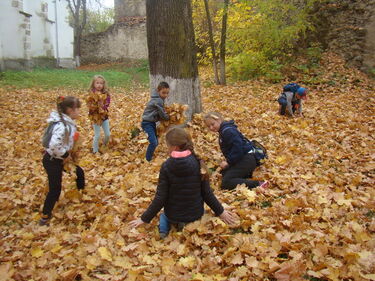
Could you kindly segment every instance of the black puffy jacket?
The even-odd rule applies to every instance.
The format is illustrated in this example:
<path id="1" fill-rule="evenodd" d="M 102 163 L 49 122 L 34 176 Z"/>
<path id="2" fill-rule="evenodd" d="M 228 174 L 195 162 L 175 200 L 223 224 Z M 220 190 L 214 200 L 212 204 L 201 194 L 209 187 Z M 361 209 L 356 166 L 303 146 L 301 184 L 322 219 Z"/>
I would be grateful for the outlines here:
<path id="1" fill-rule="evenodd" d="M 149 223 L 163 207 L 166 215 L 171 221 L 178 222 L 192 222 L 201 218 L 204 212 L 204 201 L 214 211 L 216 215 L 221 215 L 224 210 L 222 206 L 213 193 L 208 181 L 201 181 L 200 166 L 198 159 L 193 155 L 180 158 L 173 158 L 171 157 L 164 162 L 161 168 L 159 176 L 159 180 L 155 196 L 152 202 L 141 218 L 144 222 Z"/>

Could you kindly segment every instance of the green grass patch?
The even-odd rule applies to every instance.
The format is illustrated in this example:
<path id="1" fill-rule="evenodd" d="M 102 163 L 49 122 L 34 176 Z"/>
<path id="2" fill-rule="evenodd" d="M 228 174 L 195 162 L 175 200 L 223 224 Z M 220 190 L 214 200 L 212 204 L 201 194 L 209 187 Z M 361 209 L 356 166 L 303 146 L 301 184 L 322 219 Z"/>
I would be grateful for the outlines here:
<path id="1" fill-rule="evenodd" d="M 119 87 L 128 88 L 135 85 L 144 86 L 148 85 L 149 79 L 148 66 L 141 65 L 136 67 L 129 68 L 115 69 L 89 70 L 61 69 L 56 69 L 38 68 L 31 71 L 6 71 L 0 73 L 0 87 L 31 88 L 36 87 L 46 89 L 66 87 L 66 88 L 87 89 L 93 76 L 99 74 L 104 76 L 107 82 L 109 87 Z"/>

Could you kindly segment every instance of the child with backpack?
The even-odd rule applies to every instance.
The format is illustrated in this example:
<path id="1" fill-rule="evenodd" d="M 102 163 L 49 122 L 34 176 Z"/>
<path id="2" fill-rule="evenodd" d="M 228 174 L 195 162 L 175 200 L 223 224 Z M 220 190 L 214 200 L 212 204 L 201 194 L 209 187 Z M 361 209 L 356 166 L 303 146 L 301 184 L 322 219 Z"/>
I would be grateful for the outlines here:
<path id="1" fill-rule="evenodd" d="M 157 134 L 156 127 L 156 123 L 160 120 L 169 120 L 169 115 L 165 112 L 164 107 L 164 100 L 168 97 L 169 93 L 169 86 L 167 82 L 160 82 L 157 88 L 157 90 L 152 92 L 150 101 L 147 104 L 142 116 L 142 121 L 141 126 L 148 136 L 149 144 L 146 153 L 146 160 L 150 162 L 152 159 L 155 150 L 158 144 Z"/>
<path id="2" fill-rule="evenodd" d="M 94 154 L 99 151 L 99 143 L 101 128 L 103 128 L 104 134 L 104 139 L 103 144 L 107 145 L 109 141 L 110 135 L 109 119 L 108 115 L 109 111 L 108 109 L 110 104 L 111 98 L 107 88 L 106 81 L 103 76 L 99 75 L 95 75 L 92 80 L 90 86 L 89 90 L 89 94 L 87 98 L 87 103 L 89 111 L 89 118 L 93 125 L 94 130 L 93 151 Z"/>
<path id="3" fill-rule="evenodd" d="M 168 131 L 166 135 L 166 142 L 169 150 L 170 156 L 162 165 L 159 176 L 159 180 L 155 196 L 149 207 L 140 218 L 130 222 L 130 227 L 137 227 L 144 223 L 149 223 L 164 206 L 164 213 L 160 214 L 159 227 L 159 232 L 162 239 L 168 235 L 171 224 L 175 224 L 181 228 L 186 224 L 200 219 L 204 213 L 204 201 L 226 224 L 233 224 L 235 220 L 233 215 L 224 209 L 213 193 L 212 189 L 210 188 L 207 170 L 204 164 L 195 154 L 191 137 L 184 129 L 175 127 Z M 205 169 L 205 173 L 201 175 L 201 167 Z"/>
<path id="4" fill-rule="evenodd" d="M 76 157 L 71 153 L 74 143 L 74 137 L 78 133 L 74 120 L 79 117 L 81 104 L 79 99 L 71 96 L 65 97 L 59 96 L 57 102 L 57 111 L 53 111 L 47 121 L 49 124 L 43 137 L 43 145 L 45 148 L 43 159 L 43 165 L 47 173 L 49 190 L 45 200 L 42 213 L 42 217 L 39 222 L 40 225 L 47 225 L 52 217 L 52 211 L 61 194 L 62 175 L 64 168 L 64 164 L 71 160 L 71 157 Z M 81 167 L 76 166 L 76 183 L 78 189 L 84 189 L 85 183 L 84 172 Z"/>
<path id="5" fill-rule="evenodd" d="M 279 114 L 282 115 L 287 115 L 293 117 L 297 115 L 301 116 L 302 114 L 302 100 L 306 100 L 308 91 L 307 89 L 302 87 L 295 83 L 291 83 L 289 84 L 288 84 L 283 87 L 283 91 L 279 97 L 278 99 L 279 107 Z"/>
<path id="6" fill-rule="evenodd" d="M 250 141 L 241 134 L 233 120 L 229 121 L 225 121 L 220 113 L 216 112 L 209 112 L 204 118 L 205 123 L 210 131 L 219 133 L 219 144 L 222 152 L 226 160 L 221 162 L 220 166 L 222 170 L 222 181 L 221 188 L 224 189 L 230 190 L 234 189 L 237 185 L 244 184 L 250 189 L 258 187 L 257 191 L 264 192 L 269 184 L 267 181 L 258 181 L 247 179 L 252 177 L 253 172 L 257 166 L 261 165 L 261 159 L 267 157 L 265 152 L 259 154 L 258 160 L 258 148 Z"/>

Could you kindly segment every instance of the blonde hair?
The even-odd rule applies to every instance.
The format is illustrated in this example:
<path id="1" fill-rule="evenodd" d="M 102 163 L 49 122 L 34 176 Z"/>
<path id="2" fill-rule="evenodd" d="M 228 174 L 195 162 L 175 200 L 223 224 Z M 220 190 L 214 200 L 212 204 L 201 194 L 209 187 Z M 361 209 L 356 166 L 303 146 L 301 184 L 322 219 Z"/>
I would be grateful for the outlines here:
<path id="1" fill-rule="evenodd" d="M 208 169 L 203 160 L 201 160 L 199 156 L 195 154 L 194 150 L 194 146 L 190 134 L 182 128 L 180 127 L 174 127 L 167 131 L 166 136 L 166 142 L 168 146 L 177 146 L 181 151 L 186 150 L 190 150 L 192 153 L 197 159 L 199 161 L 202 180 L 208 180 L 209 178 L 209 173 Z"/>
<path id="2" fill-rule="evenodd" d="M 95 75 L 92 79 L 90 84 L 89 91 L 94 91 L 95 87 L 94 86 L 95 81 L 98 79 L 102 79 L 104 83 L 103 86 L 102 93 L 108 93 L 107 84 L 106 80 L 105 79 L 102 75 Z"/>
<path id="3" fill-rule="evenodd" d="M 221 116 L 223 115 L 217 112 L 211 112 L 207 113 L 204 117 L 204 120 L 211 119 L 222 121 L 224 120 L 223 116 Z"/>

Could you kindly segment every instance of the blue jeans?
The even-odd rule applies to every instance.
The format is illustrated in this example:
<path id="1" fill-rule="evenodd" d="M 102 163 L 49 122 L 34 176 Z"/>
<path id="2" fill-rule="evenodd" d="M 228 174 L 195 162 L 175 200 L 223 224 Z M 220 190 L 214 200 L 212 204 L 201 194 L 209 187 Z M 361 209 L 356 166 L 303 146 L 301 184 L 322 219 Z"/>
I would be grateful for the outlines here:
<path id="1" fill-rule="evenodd" d="M 156 133 L 156 122 L 154 122 L 142 121 L 141 126 L 143 130 L 147 133 L 148 137 L 149 144 L 146 153 L 146 159 L 147 161 L 151 161 L 155 150 L 158 144 L 158 141 Z"/>
<path id="2" fill-rule="evenodd" d="M 94 153 L 98 152 L 99 148 L 100 130 L 102 126 L 104 133 L 104 145 L 106 145 L 108 143 L 110 136 L 109 120 L 107 119 L 104 121 L 103 121 L 102 125 L 95 124 L 93 125 L 94 129 L 94 136 L 93 147 L 93 151 Z"/>
<path id="3" fill-rule="evenodd" d="M 170 230 L 170 222 L 165 213 L 161 213 L 160 215 L 159 222 L 159 233 L 164 233 L 168 234 Z"/>

